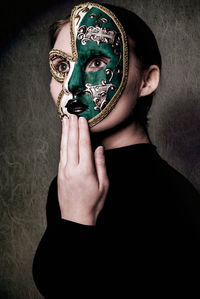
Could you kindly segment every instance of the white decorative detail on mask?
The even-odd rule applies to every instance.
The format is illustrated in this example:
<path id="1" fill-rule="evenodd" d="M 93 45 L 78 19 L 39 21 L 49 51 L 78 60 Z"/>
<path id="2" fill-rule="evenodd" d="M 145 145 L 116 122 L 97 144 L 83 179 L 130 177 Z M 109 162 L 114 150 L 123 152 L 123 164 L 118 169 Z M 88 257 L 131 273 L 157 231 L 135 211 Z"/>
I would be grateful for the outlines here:
<path id="1" fill-rule="evenodd" d="M 97 20 L 94 22 L 98 23 L 96 22 L 100 21 L 104 23 L 108 23 L 108 20 L 107 19 L 102 17 L 102 13 L 99 13 L 98 15 L 94 13 L 92 13 L 92 15 L 91 13 L 89 17 L 91 18 L 95 18 Z"/>
<path id="2" fill-rule="evenodd" d="M 106 99 L 107 97 L 108 90 L 111 88 L 111 90 L 115 90 L 116 88 L 117 87 L 113 84 L 106 84 L 106 81 L 104 80 L 103 79 L 102 84 L 98 85 L 92 85 L 89 83 L 86 84 L 86 89 L 83 91 L 91 94 L 92 98 L 92 100 L 95 104 L 94 110 L 103 110 L 107 104 L 108 103 Z"/>
<path id="3" fill-rule="evenodd" d="M 84 25 L 78 29 L 77 37 L 80 41 L 81 40 L 82 45 L 86 45 L 86 41 L 91 40 L 91 41 L 95 41 L 98 45 L 101 43 L 114 44 L 116 32 L 114 30 L 110 30 L 107 28 L 103 28 L 99 26 L 101 25 L 91 26 L 88 27 Z"/>

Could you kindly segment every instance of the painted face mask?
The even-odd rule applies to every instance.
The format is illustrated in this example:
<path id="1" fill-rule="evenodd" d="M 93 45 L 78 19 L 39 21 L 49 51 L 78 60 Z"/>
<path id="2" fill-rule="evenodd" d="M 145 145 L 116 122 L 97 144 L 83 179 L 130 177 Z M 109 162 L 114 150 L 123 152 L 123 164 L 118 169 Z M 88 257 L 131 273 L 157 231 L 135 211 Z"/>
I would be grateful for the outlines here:
<path id="1" fill-rule="evenodd" d="M 114 14 L 106 8 L 98 4 L 92 3 L 85 3 L 77 6 L 72 11 L 70 21 L 70 31 L 72 51 L 72 56 L 58 49 L 53 49 L 50 51 L 49 58 L 51 73 L 56 80 L 62 83 L 62 90 L 58 98 L 58 112 L 61 118 L 70 114 L 86 117 L 91 128 L 107 116 L 114 107 L 126 85 L 128 70 L 128 52 L 126 35 L 122 26 Z"/>

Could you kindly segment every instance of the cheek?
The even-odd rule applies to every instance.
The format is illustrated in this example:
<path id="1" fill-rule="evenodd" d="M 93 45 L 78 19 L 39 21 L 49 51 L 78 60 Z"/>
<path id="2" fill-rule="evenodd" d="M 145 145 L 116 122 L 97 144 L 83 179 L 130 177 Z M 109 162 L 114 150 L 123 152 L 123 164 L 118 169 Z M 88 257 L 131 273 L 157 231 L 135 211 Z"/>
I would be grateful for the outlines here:
<path id="1" fill-rule="evenodd" d="M 119 100 L 114 108 L 107 117 L 95 126 L 91 128 L 91 131 L 95 133 L 96 132 L 101 132 L 114 127 L 125 121 L 129 116 L 131 116 L 137 101 L 140 84 L 140 77 L 139 73 L 136 68 L 135 65 L 136 62 L 131 58 L 130 57 L 129 72 L 127 84 Z"/>
<path id="2" fill-rule="evenodd" d="M 58 96 L 62 89 L 62 84 L 58 82 L 52 77 L 50 84 L 50 91 L 52 98 L 55 103 L 56 105 L 57 103 Z"/>
<path id="3" fill-rule="evenodd" d="M 128 107 L 133 109 L 136 103 L 138 96 L 139 92 L 140 82 L 139 76 L 135 75 L 137 74 L 131 70 L 130 69 L 129 74 L 127 84 L 122 94 L 123 98 L 126 98 L 128 103 L 124 106 L 128 106 Z"/>

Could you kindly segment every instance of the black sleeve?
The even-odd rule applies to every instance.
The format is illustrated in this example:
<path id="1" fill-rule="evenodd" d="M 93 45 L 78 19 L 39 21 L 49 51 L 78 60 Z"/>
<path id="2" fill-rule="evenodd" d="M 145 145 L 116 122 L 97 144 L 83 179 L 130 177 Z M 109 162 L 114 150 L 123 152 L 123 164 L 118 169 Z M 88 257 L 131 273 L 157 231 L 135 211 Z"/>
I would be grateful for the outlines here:
<path id="1" fill-rule="evenodd" d="M 47 228 L 40 242 L 35 255 L 33 265 L 33 277 L 36 285 L 42 295 L 46 298 L 67 298 L 67 294 L 73 291 L 75 293 L 78 287 L 83 286 L 86 290 L 89 280 L 84 277 L 85 269 L 87 268 L 92 276 L 94 263 L 93 262 L 94 247 L 95 227 L 84 225 L 61 219 L 60 214 L 59 206 L 57 198 L 57 181 L 55 178 L 49 189 L 47 204 Z"/>
<path id="2" fill-rule="evenodd" d="M 57 186 L 57 176 L 56 176 L 51 183 L 49 188 L 47 202 L 46 207 L 46 211 L 47 225 L 54 224 L 61 218 L 61 216 L 58 199 Z"/>

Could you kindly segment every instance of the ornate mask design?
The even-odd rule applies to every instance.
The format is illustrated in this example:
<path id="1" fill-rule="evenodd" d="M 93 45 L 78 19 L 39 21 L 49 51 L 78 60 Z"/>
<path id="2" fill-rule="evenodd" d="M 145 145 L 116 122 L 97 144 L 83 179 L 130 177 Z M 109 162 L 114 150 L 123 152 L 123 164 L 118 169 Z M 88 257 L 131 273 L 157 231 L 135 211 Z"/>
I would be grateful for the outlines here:
<path id="1" fill-rule="evenodd" d="M 126 35 L 122 26 L 119 21 L 113 13 L 105 7 L 95 3 L 88 2 L 75 6 L 71 13 L 70 22 L 70 30 L 72 50 L 73 56 L 69 55 L 58 49 L 51 49 L 49 56 L 50 68 L 53 76 L 56 80 L 62 83 L 62 90 L 58 98 L 58 112 L 61 118 L 70 114 L 74 114 L 85 117 L 88 121 L 91 128 L 107 116 L 114 107 L 126 85 L 128 70 L 128 51 Z M 60 67 L 63 62 L 64 68 Z"/>

